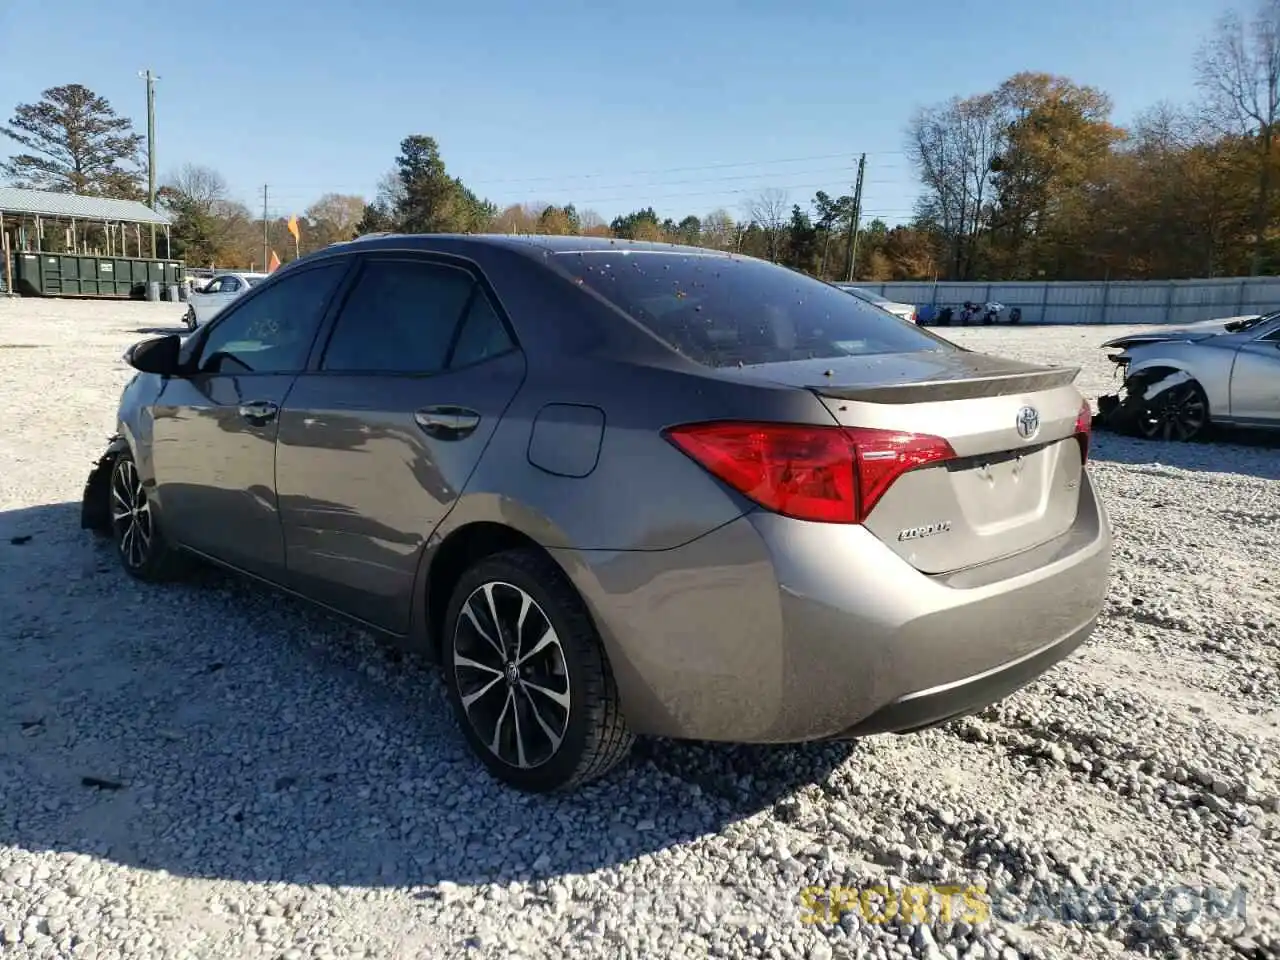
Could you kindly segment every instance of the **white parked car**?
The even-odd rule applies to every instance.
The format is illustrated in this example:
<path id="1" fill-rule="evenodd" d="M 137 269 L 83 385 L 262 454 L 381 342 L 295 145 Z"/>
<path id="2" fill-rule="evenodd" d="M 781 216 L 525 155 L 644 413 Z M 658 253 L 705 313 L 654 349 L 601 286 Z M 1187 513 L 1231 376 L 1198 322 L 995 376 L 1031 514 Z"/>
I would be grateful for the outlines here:
<path id="1" fill-rule="evenodd" d="M 917 322 L 916 305 L 892 301 L 864 288 L 848 283 L 835 283 L 834 286 L 856 297 L 904 320 L 913 323 Z"/>
<path id="2" fill-rule="evenodd" d="M 216 274 L 201 290 L 193 289 L 190 294 L 188 310 L 184 320 L 189 330 L 194 330 L 211 319 L 233 300 L 267 277 L 265 273 L 224 273 Z"/>

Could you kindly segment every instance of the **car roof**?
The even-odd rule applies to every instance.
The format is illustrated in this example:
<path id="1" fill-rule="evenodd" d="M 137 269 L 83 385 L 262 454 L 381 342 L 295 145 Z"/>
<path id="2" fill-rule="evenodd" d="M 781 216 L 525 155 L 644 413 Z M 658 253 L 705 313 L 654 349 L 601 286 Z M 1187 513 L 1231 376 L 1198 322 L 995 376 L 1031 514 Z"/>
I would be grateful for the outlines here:
<path id="1" fill-rule="evenodd" d="M 659 241 L 649 241 L 581 236 L 516 234 L 402 234 L 387 233 L 368 235 L 333 246 L 345 246 L 349 252 L 355 249 L 376 249 L 382 247 L 432 247 L 438 240 L 503 248 L 534 255 L 548 253 L 606 252 L 611 251 L 678 253 L 727 257 L 742 256 L 731 252 Z"/>

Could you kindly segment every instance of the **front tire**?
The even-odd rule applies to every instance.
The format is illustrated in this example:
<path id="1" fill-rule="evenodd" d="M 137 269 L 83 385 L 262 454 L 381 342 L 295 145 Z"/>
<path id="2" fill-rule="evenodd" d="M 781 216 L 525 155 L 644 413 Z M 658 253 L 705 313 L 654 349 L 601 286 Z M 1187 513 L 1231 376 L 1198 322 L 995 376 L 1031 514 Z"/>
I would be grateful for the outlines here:
<path id="1" fill-rule="evenodd" d="M 189 572 L 190 564 L 187 558 L 172 547 L 165 538 L 152 508 L 153 504 L 143 484 L 132 453 L 125 451 L 117 456 L 112 468 L 108 491 L 111 531 L 118 558 L 128 574 L 143 581 L 160 582 L 177 579 Z"/>
<path id="2" fill-rule="evenodd" d="M 1138 430 L 1145 439 L 1191 442 L 1201 439 L 1206 435 L 1210 422 L 1208 398 L 1201 385 L 1196 380 L 1186 380 L 1158 393 L 1144 402 L 1137 421 Z"/>
<path id="3" fill-rule="evenodd" d="M 548 558 L 532 550 L 513 550 L 485 558 L 463 574 L 453 593 L 445 619 L 443 661 L 450 698 L 463 733 L 471 747 L 495 777 L 524 791 L 541 792 L 571 789 L 606 773 L 628 755 L 634 739 L 622 715 L 618 692 L 598 634 L 584 604 L 561 570 Z"/>

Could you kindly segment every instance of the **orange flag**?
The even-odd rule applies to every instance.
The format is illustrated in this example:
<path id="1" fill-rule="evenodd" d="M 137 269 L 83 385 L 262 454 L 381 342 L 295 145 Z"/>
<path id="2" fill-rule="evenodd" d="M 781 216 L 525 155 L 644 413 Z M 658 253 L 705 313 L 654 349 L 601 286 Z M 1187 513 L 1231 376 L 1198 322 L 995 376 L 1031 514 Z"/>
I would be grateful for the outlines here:
<path id="1" fill-rule="evenodd" d="M 288 230 L 295 240 L 295 243 L 300 243 L 300 230 L 296 215 L 291 215 L 287 223 L 287 228 Z"/>
<path id="2" fill-rule="evenodd" d="M 267 265 L 267 272 L 270 273 L 281 266 L 281 262 L 274 249 L 271 253 L 270 259 Z"/>

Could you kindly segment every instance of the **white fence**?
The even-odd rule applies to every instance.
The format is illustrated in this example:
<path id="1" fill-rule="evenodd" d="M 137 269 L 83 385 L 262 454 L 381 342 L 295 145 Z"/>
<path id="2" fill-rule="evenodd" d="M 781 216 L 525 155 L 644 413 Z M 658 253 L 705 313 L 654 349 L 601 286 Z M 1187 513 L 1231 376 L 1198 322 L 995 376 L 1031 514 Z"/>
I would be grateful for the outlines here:
<path id="1" fill-rule="evenodd" d="M 1134 324 L 1187 323 L 1206 319 L 1264 313 L 1280 309 L 1280 277 L 1235 278 L 1163 281 L 1061 282 L 902 282 L 858 284 L 892 300 L 923 305 L 960 307 L 964 302 L 1000 302 L 1008 309 L 1020 307 L 1022 323 L 1075 324 Z"/>

